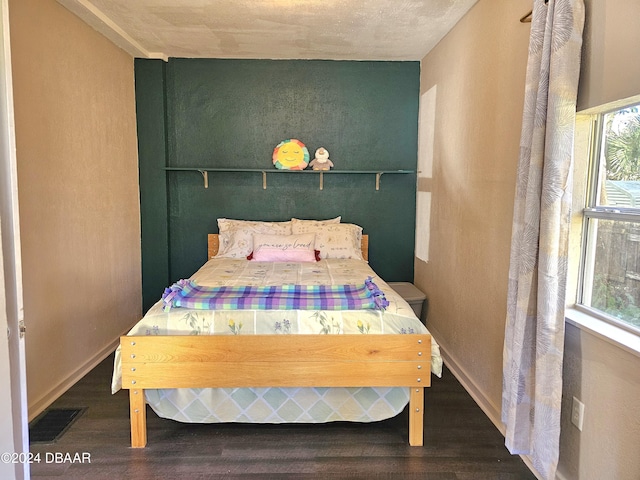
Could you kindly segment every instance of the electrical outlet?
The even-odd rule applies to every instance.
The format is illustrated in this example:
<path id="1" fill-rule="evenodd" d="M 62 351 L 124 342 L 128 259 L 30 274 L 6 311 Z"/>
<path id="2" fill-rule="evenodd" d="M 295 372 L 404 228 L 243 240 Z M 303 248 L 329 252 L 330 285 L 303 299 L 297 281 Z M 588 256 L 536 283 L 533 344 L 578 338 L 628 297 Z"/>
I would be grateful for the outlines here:
<path id="1" fill-rule="evenodd" d="M 583 427 L 584 413 L 584 409 L 585 407 L 583 403 L 575 397 L 573 397 L 572 412 L 571 417 L 571 421 L 581 432 Z"/>

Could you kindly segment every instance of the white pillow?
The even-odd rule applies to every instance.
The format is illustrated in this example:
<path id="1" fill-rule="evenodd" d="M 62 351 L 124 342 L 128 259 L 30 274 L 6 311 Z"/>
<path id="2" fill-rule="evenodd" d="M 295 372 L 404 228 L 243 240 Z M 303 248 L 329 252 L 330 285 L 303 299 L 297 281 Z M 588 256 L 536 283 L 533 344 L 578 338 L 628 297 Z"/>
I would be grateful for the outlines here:
<path id="1" fill-rule="evenodd" d="M 334 218 L 325 220 L 307 220 L 292 218 L 291 221 L 293 230 L 293 225 L 296 225 L 296 229 L 301 233 L 306 233 L 314 231 L 314 228 L 319 225 L 332 224 L 336 224 L 341 222 L 341 216 L 339 216 Z"/>
<path id="2" fill-rule="evenodd" d="M 362 227 L 352 224 L 335 224 L 321 224 L 315 225 L 310 229 L 316 236 L 315 245 L 315 249 L 320 251 L 320 259 L 346 259 L 350 258 L 363 260 L 361 251 Z M 308 226 L 301 226 L 296 222 L 292 222 L 292 228 L 293 234 L 310 233 Z"/>
<path id="3" fill-rule="evenodd" d="M 314 247 L 315 249 L 315 234 L 302 234 L 298 235 L 253 235 L 253 249 L 252 260 L 259 261 L 284 262 L 316 262 Z"/>
<path id="4" fill-rule="evenodd" d="M 216 258 L 245 258 L 253 251 L 253 234 L 264 234 L 287 235 L 291 234 L 291 222 L 271 222 L 243 221 L 223 219 L 218 219 L 219 235 L 219 251 Z"/>
<path id="5" fill-rule="evenodd" d="M 286 228 L 289 235 L 291 232 L 291 221 L 277 222 L 254 221 L 250 220 L 239 220 L 223 218 L 218 218 L 217 223 L 218 225 L 219 233 L 223 233 L 229 230 L 238 228 L 247 227 L 258 228 L 267 230 L 271 229 L 276 230 L 279 232 Z"/>

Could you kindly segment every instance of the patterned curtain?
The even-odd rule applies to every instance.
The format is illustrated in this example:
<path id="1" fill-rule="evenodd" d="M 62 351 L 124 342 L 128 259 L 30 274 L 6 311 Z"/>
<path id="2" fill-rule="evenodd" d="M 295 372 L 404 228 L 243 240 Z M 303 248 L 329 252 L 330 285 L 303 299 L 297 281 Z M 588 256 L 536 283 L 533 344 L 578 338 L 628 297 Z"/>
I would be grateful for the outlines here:
<path id="1" fill-rule="evenodd" d="M 558 461 L 564 334 L 564 314 L 571 200 L 573 139 L 584 13 L 584 0 L 534 0 L 526 80 L 525 101 L 518 168 L 513 222 L 503 366 L 502 420 L 506 426 L 506 446 L 512 454 L 529 454 L 534 467 L 543 478 L 554 479 Z"/>

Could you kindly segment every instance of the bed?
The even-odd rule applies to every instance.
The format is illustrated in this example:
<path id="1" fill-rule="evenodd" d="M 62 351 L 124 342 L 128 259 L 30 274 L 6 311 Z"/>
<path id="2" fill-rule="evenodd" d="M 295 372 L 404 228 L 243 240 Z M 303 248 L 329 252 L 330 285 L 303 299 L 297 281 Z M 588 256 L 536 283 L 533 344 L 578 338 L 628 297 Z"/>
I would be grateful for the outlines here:
<path id="1" fill-rule="evenodd" d="M 209 261 L 190 278 L 197 284 L 211 286 L 297 284 L 304 285 L 347 284 L 370 275 L 389 303 L 385 310 L 335 310 L 213 309 L 169 308 L 160 300 L 126 336 L 121 337 L 115 360 L 112 390 L 129 389 L 132 448 L 146 447 L 146 402 L 161 417 L 186 422 L 210 423 L 223 422 L 257 422 L 262 423 L 351 421 L 372 422 L 395 416 L 409 404 L 409 445 L 423 445 L 424 388 L 429 386 L 431 372 L 440 375 L 442 364 L 437 345 L 407 303 L 370 269 L 368 262 L 368 237 L 360 234 L 352 239 L 358 246 L 357 258 L 343 258 L 343 245 L 333 254 L 314 262 L 248 260 L 243 249 L 232 255 L 234 244 L 224 240 L 222 248 L 227 255 L 219 255 L 221 237 L 226 239 L 224 224 L 219 222 L 220 234 L 209 234 Z M 332 232 L 350 228 L 331 224 L 327 229 Z M 319 225 L 308 223 L 304 226 L 314 229 Z"/>

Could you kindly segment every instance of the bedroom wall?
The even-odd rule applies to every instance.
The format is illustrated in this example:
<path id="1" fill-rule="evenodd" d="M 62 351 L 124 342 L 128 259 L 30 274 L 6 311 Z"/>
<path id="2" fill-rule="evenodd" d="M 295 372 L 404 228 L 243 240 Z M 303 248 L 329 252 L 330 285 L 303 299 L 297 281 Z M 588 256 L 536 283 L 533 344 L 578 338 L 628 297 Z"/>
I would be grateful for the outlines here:
<path id="1" fill-rule="evenodd" d="M 336 170 L 416 170 L 419 81 L 419 62 L 276 61 L 258 60 L 172 59 L 167 63 L 151 60 L 136 60 L 136 84 L 140 153 L 144 299 L 146 308 L 156 301 L 168 283 L 190 275 L 206 260 L 206 233 L 217 232 L 217 217 L 286 221 L 290 218 L 326 218 L 342 215 L 344 222 L 358 223 L 370 237 L 370 264 L 387 281 L 410 281 L 413 277 L 415 210 L 415 174 L 382 175 L 380 191 L 375 191 L 375 175 L 324 175 L 324 190 L 319 189 L 319 176 L 306 174 L 272 174 L 267 177 L 267 190 L 262 189 L 262 173 L 209 173 L 209 188 L 205 190 L 200 172 L 164 172 L 165 166 L 229 167 L 274 170 L 271 158 L 275 146 L 284 139 L 297 138 L 305 143 L 312 158 L 317 147 L 327 147 Z"/>
<path id="2" fill-rule="evenodd" d="M 436 93 L 434 120 L 420 125 L 421 138 L 426 127 L 434 140 L 428 154 L 433 157 L 433 177 L 419 183 L 419 190 L 431 193 L 429 262 L 416 259 L 415 283 L 429 295 L 428 327 L 440 343 L 448 365 L 498 427 L 504 431 L 500 421 L 504 328 L 514 187 L 522 113 L 529 25 L 517 22 L 531 7 L 531 1 L 480 0 L 422 62 L 421 94 Z M 637 398 L 640 394 L 639 355 L 624 349 L 575 324 L 567 323 L 566 328 L 561 446 L 558 473 L 559 479 L 638 479 L 640 434 Z M 640 76 L 637 47 L 640 36 L 634 22 L 640 13 L 638 1 L 606 2 L 586 0 L 585 39 L 577 108 L 583 109 L 639 94 Z M 574 395 L 586 404 L 584 430 L 580 432 L 570 423 L 570 404 Z"/>
<path id="3" fill-rule="evenodd" d="M 637 46 L 640 42 L 640 32 L 634 20 L 640 17 L 640 3 L 636 0 L 618 0 L 614 2 L 602 2 L 591 0 L 585 0 L 586 13 L 581 74 L 578 101 L 578 110 L 580 111 L 639 95 L 640 64 Z"/>
<path id="4" fill-rule="evenodd" d="M 507 282 L 516 166 L 518 158 L 528 44 L 529 25 L 520 23 L 519 18 L 532 8 L 527 0 L 481 0 L 422 61 L 421 93 L 436 91 L 434 120 L 431 125 L 420 125 L 421 131 L 431 127 L 433 167 L 432 179 L 420 183 L 419 190 L 431 194 L 429 262 L 416 259 L 415 282 L 427 295 L 429 302 L 427 325 L 442 346 L 447 362 L 474 396 L 482 402 L 494 422 L 500 418 L 502 378 L 502 349 L 506 311 Z"/>
<path id="5" fill-rule="evenodd" d="M 9 0 L 9 11 L 12 49 L 23 277 L 29 417 L 34 416 L 115 348 L 115 342 L 141 315 L 140 233 L 133 59 L 53 0 Z"/>
<path id="6" fill-rule="evenodd" d="M 566 324 L 562 426 L 560 444 L 559 478 L 570 480 L 594 480 L 602 478 L 614 478 L 621 480 L 636 480 L 640 471 L 640 383 L 640 350 L 625 348 L 594 331 L 573 322 Z M 640 54 L 637 47 L 640 43 L 640 34 L 636 19 L 640 17 L 640 3 L 635 0 L 622 0 L 615 2 L 601 2 L 597 0 L 585 0 L 586 14 L 578 104 L 579 112 L 622 101 L 625 105 L 634 97 L 633 103 L 640 103 Z M 570 423 L 570 412 L 573 395 L 585 404 L 584 426 L 581 432 Z M 588 143 L 577 136 L 576 146 L 576 176 L 581 169 L 586 174 Z"/>

